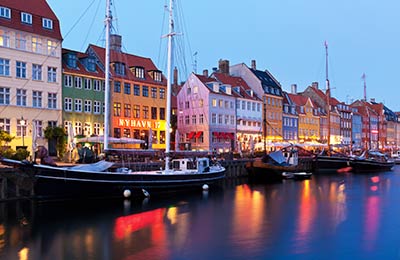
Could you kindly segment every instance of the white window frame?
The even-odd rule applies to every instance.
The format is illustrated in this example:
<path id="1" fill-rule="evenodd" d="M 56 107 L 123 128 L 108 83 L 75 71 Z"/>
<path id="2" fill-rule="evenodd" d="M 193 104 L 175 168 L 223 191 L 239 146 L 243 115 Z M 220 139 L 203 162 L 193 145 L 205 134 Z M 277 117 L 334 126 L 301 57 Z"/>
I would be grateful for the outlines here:
<path id="1" fill-rule="evenodd" d="M 84 113 L 92 113 L 92 100 L 84 100 Z"/>
<path id="2" fill-rule="evenodd" d="M 42 18 L 42 24 L 43 28 L 52 30 L 53 28 L 53 21 L 51 19 L 47 18 Z"/>
<path id="3" fill-rule="evenodd" d="M 57 107 L 57 93 L 50 93 L 49 91 L 48 96 L 48 108 L 51 109 L 56 109 Z"/>
<path id="4" fill-rule="evenodd" d="M 28 24 L 32 24 L 32 14 L 24 12 L 21 12 L 21 22 Z"/>
<path id="5" fill-rule="evenodd" d="M 10 8 L 5 7 L 1 6 L 0 9 L 0 17 L 4 18 L 11 19 L 11 12 Z"/>
<path id="6" fill-rule="evenodd" d="M 42 106 L 42 93 L 41 91 L 37 91 L 33 90 L 32 93 L 32 107 L 39 108 L 43 107 Z"/>
<path id="7" fill-rule="evenodd" d="M 74 102 L 74 111 L 77 112 L 82 112 L 82 99 L 75 99 Z"/>
<path id="8" fill-rule="evenodd" d="M 41 81 L 42 79 L 42 65 L 38 64 L 32 64 L 32 80 Z"/>
<path id="9" fill-rule="evenodd" d="M 73 77 L 70 75 L 64 75 L 64 86 L 67 87 L 72 88 L 73 86 Z"/>
<path id="10" fill-rule="evenodd" d="M 64 111 L 68 112 L 72 112 L 73 110 L 72 111 L 72 107 L 73 101 L 72 103 L 72 98 L 68 97 L 65 97 L 64 100 Z"/>
<path id="11" fill-rule="evenodd" d="M 55 67 L 48 67 L 47 72 L 47 78 L 48 78 L 47 82 L 52 83 L 56 83 L 57 81 L 57 68 Z"/>

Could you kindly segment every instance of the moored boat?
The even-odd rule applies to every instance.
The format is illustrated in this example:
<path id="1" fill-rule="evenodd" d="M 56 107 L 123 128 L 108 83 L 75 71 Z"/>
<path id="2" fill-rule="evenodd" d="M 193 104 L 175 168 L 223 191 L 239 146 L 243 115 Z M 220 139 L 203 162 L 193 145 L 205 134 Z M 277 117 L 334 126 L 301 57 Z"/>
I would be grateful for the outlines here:
<path id="1" fill-rule="evenodd" d="M 386 155 L 377 151 L 370 151 L 368 150 L 363 152 L 363 154 L 357 157 L 353 157 L 349 164 L 352 168 L 352 172 L 357 173 L 383 172 L 391 170 L 395 164 L 394 160 L 390 158 Z"/>

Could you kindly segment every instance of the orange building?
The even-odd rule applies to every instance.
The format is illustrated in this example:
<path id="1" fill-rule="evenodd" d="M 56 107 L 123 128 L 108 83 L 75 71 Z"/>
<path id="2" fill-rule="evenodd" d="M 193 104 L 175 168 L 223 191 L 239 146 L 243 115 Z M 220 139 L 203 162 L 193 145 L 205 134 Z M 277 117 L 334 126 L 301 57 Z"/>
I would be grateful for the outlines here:
<path id="1" fill-rule="evenodd" d="M 140 147 L 144 148 L 165 149 L 166 109 L 166 79 L 158 68 L 154 64 L 151 59 L 130 54 L 125 53 L 121 51 L 121 37 L 117 35 L 111 35 L 110 65 L 111 81 L 110 89 L 111 103 L 113 107 L 111 109 L 111 119 L 110 134 L 114 137 L 129 137 L 143 140 L 147 142 Z M 94 45 L 89 45 L 88 53 L 94 53 L 103 65 L 105 62 L 105 49 Z"/>

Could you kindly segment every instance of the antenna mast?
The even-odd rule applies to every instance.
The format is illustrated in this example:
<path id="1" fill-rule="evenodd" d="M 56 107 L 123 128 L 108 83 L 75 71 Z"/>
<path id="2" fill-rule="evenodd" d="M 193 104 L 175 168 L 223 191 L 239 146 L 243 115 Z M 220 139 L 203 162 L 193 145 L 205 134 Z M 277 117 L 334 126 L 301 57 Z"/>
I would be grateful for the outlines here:
<path id="1" fill-rule="evenodd" d="M 110 9 L 111 0 L 107 0 L 106 3 L 106 15 L 105 22 L 106 26 L 105 59 L 105 106 L 104 129 L 104 150 L 108 149 L 109 140 L 110 116 L 110 88 L 109 84 L 110 78 L 109 72 L 110 72 L 109 68 L 110 64 L 110 47 L 109 49 L 110 41 L 110 31 L 111 27 L 112 17 Z"/>
<path id="2" fill-rule="evenodd" d="M 330 85 L 328 77 L 328 44 L 325 40 L 324 46 L 325 44 L 326 60 L 326 89 L 327 107 L 327 129 L 327 136 L 328 154 L 330 151 L 330 131 L 331 133 L 330 124 Z"/>
<path id="3" fill-rule="evenodd" d="M 364 101 L 367 101 L 367 97 L 366 86 L 366 76 L 364 72 L 362 76 L 362 77 L 364 85 Z"/>
<path id="4" fill-rule="evenodd" d="M 194 60 L 193 69 L 194 73 L 197 74 L 197 56 L 198 52 L 197 51 L 192 55 L 194 56 Z"/>

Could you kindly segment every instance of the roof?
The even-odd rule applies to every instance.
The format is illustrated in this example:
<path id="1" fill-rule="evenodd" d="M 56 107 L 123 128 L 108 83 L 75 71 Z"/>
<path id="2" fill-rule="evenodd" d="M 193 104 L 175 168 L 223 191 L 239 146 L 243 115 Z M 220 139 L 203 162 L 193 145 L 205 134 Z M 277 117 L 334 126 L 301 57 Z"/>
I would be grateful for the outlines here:
<path id="1" fill-rule="evenodd" d="M 114 77 L 119 78 L 123 78 L 136 81 L 141 81 L 146 83 L 159 84 L 166 85 L 166 79 L 163 75 L 162 82 L 155 81 L 149 74 L 150 71 L 160 71 L 158 69 L 150 58 L 148 58 L 122 52 L 119 52 L 114 50 L 110 50 L 110 63 L 120 62 L 125 64 L 126 70 L 126 75 L 117 75 L 111 65 L 110 70 Z M 96 56 L 102 64 L 105 64 L 105 48 L 98 46 L 90 44 L 87 52 L 93 51 Z M 140 67 L 144 68 L 145 72 L 145 79 L 139 78 L 134 75 L 129 69 L 133 67 Z"/>
<path id="2" fill-rule="evenodd" d="M 105 75 L 103 70 L 96 63 L 96 68 L 95 72 L 88 71 L 85 67 L 81 62 L 83 58 L 89 57 L 89 55 L 88 54 L 72 50 L 63 48 L 62 50 L 62 54 L 73 53 L 77 55 L 78 59 L 76 68 L 72 68 L 68 67 L 65 61 L 64 57 L 62 57 L 62 63 L 63 73 L 77 74 L 90 76 L 94 77 L 105 78 Z"/>
<path id="3" fill-rule="evenodd" d="M 58 18 L 45 0 L 31 0 L 27 1 L 21 0 L 3 0 L 0 2 L 0 6 L 10 8 L 11 10 L 11 19 L 4 18 L 0 18 L 0 26 L 10 28 L 21 31 L 39 35 L 60 40 L 62 39 Z M 25 12 L 32 15 L 32 24 L 26 24 L 21 22 L 21 12 Z M 53 24 L 53 29 L 49 29 L 43 28 L 42 23 L 42 18 L 47 18 L 52 20 Z"/>
<path id="4" fill-rule="evenodd" d="M 267 70 L 263 71 L 257 70 L 250 68 L 250 71 L 260 80 L 264 93 L 278 96 L 282 96 L 282 91 L 281 87 L 279 83 Z"/>
<path id="5" fill-rule="evenodd" d="M 248 91 L 253 91 L 248 85 L 241 77 L 233 76 L 222 73 L 214 73 L 210 76 L 212 77 L 224 84 L 230 85 L 232 88 L 239 87 L 239 92 L 236 92 L 233 88 L 232 91 L 232 95 L 239 97 L 243 97 L 243 98 L 255 100 L 259 101 L 262 100 L 255 95 L 256 94 L 250 95 Z"/>

